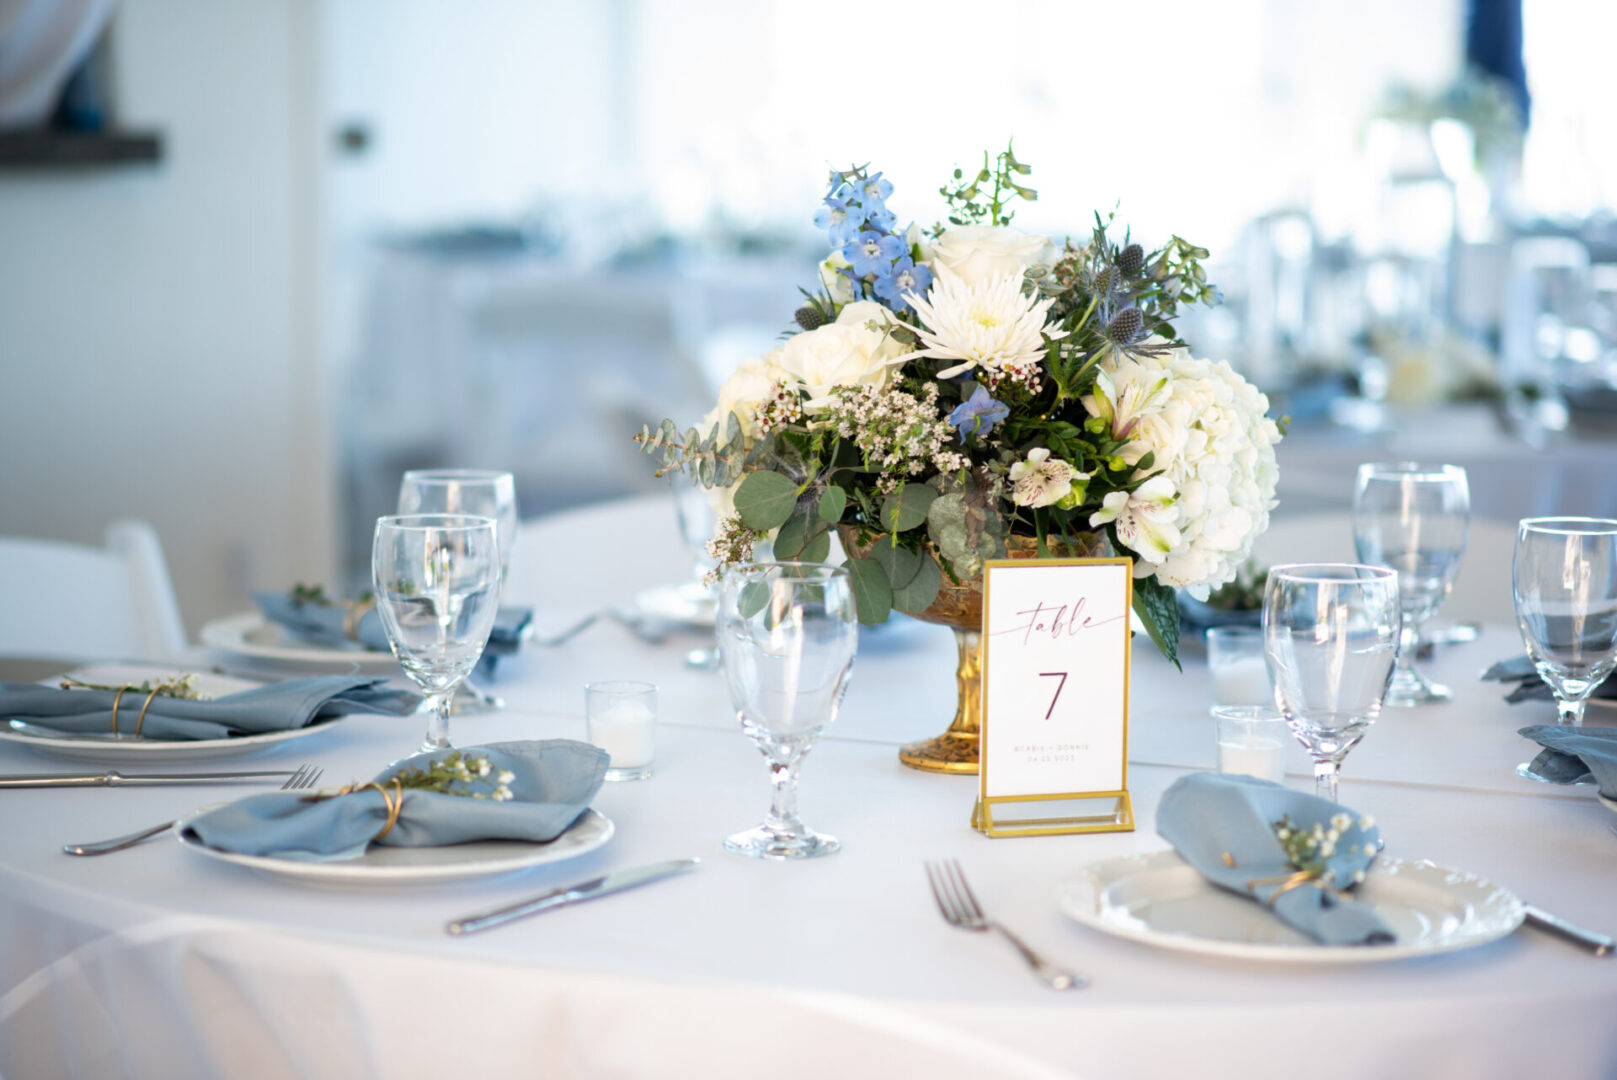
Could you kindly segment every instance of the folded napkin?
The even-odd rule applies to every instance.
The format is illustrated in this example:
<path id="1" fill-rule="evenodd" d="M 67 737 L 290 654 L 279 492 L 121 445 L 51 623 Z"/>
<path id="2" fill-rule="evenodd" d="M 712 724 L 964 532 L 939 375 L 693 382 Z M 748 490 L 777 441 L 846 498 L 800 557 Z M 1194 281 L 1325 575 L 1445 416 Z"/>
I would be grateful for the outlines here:
<path id="1" fill-rule="evenodd" d="M 357 644 L 377 652 L 390 652 L 390 643 L 380 617 L 373 607 L 366 609 L 349 634 L 349 610 L 346 605 L 294 600 L 289 593 L 258 591 L 253 593 L 254 600 L 263 615 L 302 640 L 334 648 L 352 648 Z M 491 672 L 498 659 L 516 653 L 532 618 L 532 609 L 525 607 L 503 607 L 498 610 L 482 660 L 483 667 Z"/>
<path id="2" fill-rule="evenodd" d="M 1527 766 L 1527 770 L 1542 781 L 1560 784 L 1574 784 L 1593 779 L 1605 797 L 1617 799 L 1617 728 L 1590 726 L 1530 725 L 1519 730 L 1519 734 L 1545 747 Z"/>
<path id="3" fill-rule="evenodd" d="M 1554 691 L 1540 677 L 1531 659 L 1525 654 L 1497 662 L 1484 671 L 1481 677 L 1485 680 L 1519 683 L 1504 699 L 1512 704 L 1527 700 L 1556 701 Z M 1617 700 L 1617 679 L 1607 679 L 1591 693 L 1590 697 L 1613 700 Z"/>
<path id="4" fill-rule="evenodd" d="M 155 740 L 191 740 L 216 739 L 294 729 L 318 721 L 355 713 L 407 715 L 420 706 L 421 696 L 387 686 L 385 680 L 345 675 L 285 680 L 208 700 L 191 700 L 147 695 L 139 690 L 113 691 L 57 688 L 33 683 L 0 683 L 0 719 L 20 720 L 59 732 L 112 734 L 115 707 L 118 733 L 135 734 Z"/>
<path id="5" fill-rule="evenodd" d="M 608 761 L 607 752 L 585 743 L 562 739 L 497 743 L 459 749 L 463 762 L 482 757 L 490 761 L 489 781 L 505 773 L 511 798 L 501 801 L 415 789 L 396 791 L 386 783 L 399 773 L 424 769 L 458 751 L 437 751 L 399 761 L 375 777 L 376 785 L 325 799 L 311 792 L 279 791 L 246 797 L 197 817 L 187 828 L 188 834 L 210 847 L 240 853 L 308 861 L 331 861 L 356 858 L 374 841 L 389 846 L 435 846 L 492 839 L 544 842 L 557 838 L 583 813 L 601 786 Z M 492 785 L 486 780 L 467 784 L 457 781 L 455 790 L 488 793 Z M 386 828 L 396 806 L 396 822 Z"/>
<path id="6" fill-rule="evenodd" d="M 1355 884 L 1357 873 L 1367 869 L 1379 848 L 1379 831 L 1336 803 L 1247 776 L 1194 773 L 1177 780 L 1162 797 L 1157 813 L 1157 830 L 1192 867 L 1218 886 L 1268 904 L 1283 921 L 1325 945 L 1391 944 L 1396 937 L 1369 905 L 1353 901 L 1343 894 Z M 1276 833 L 1276 824 L 1285 819 L 1295 828 L 1311 832 L 1315 825 L 1331 830 L 1333 817 L 1343 829 L 1317 878 L 1301 878 Z"/>

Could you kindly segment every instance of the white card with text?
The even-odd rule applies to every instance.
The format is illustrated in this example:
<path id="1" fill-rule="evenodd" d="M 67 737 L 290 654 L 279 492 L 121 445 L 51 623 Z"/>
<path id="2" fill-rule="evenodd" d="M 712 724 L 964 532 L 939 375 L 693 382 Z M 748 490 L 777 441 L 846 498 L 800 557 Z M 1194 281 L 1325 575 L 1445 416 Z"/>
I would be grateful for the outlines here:
<path id="1" fill-rule="evenodd" d="M 1132 567 L 1129 559 L 1023 560 L 990 563 L 985 569 L 981 792 L 985 799 L 1118 791 L 1126 789 L 1126 772 Z"/>

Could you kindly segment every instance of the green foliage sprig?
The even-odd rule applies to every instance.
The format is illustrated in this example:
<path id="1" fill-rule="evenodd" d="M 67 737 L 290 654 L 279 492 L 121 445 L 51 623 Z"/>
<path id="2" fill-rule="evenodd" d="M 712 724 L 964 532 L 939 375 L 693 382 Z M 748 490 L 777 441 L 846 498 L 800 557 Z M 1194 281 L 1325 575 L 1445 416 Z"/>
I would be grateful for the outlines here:
<path id="1" fill-rule="evenodd" d="M 1012 145 L 1008 144 L 1006 151 L 992 157 L 984 150 L 982 167 L 968 180 L 963 170 L 957 166 L 953 171 L 953 182 L 938 189 L 950 206 L 948 223 L 955 226 L 976 225 L 1007 226 L 1014 217 L 1014 211 L 1007 208 L 1016 197 L 1028 202 L 1037 201 L 1037 191 L 1016 181 L 1015 177 L 1031 175 L 1032 167 L 1015 159 Z M 933 229 L 934 237 L 942 234 L 945 227 L 940 224 Z"/>

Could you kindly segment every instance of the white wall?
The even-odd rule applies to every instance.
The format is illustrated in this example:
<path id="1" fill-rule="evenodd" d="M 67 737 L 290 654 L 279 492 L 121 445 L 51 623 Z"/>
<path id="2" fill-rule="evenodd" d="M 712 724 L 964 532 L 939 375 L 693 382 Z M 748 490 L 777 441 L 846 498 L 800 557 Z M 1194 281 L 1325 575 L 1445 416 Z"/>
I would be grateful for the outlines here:
<path id="1" fill-rule="evenodd" d="M 320 14 L 318 0 L 125 0 L 114 28 L 117 102 L 128 127 L 162 129 L 166 151 L 161 165 L 83 172 L 0 175 L 0 532 L 95 543 L 112 518 L 131 514 L 152 520 L 162 537 L 190 632 L 212 617 L 248 606 L 248 585 L 279 586 L 294 580 L 327 580 L 333 572 L 333 517 L 326 380 L 319 346 L 323 271 L 320 235 Z"/>

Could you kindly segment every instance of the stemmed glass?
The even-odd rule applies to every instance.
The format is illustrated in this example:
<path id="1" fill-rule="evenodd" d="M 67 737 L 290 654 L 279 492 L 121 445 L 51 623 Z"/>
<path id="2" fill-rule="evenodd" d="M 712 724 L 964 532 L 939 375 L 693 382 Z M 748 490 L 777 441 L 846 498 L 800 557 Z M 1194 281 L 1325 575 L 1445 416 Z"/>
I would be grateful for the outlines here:
<path id="1" fill-rule="evenodd" d="M 374 536 L 372 572 L 376 605 L 392 649 L 408 677 L 424 691 L 432 714 L 422 749 L 430 751 L 449 748 L 448 720 L 453 692 L 479 660 L 496 616 L 501 579 L 501 567 L 496 524 L 492 518 L 466 515 L 422 514 L 378 518 Z"/>
<path id="2" fill-rule="evenodd" d="M 1314 762 L 1317 794 L 1335 802 L 1341 762 L 1378 716 L 1395 665 L 1401 625 L 1398 574 L 1389 568 L 1350 564 L 1293 564 L 1271 567 L 1266 584 L 1262 619 L 1266 654 L 1278 709 Z"/>
<path id="3" fill-rule="evenodd" d="M 397 511 L 401 515 L 426 513 L 475 515 L 494 519 L 497 527 L 502 587 L 509 580 L 511 560 L 518 523 L 518 514 L 513 474 L 502 471 L 467 469 L 430 469 L 405 471 L 400 486 Z M 504 700 L 479 690 L 467 678 L 455 707 L 456 712 L 484 712 L 503 708 Z"/>
<path id="4" fill-rule="evenodd" d="M 1513 598 L 1518 627 L 1536 670 L 1557 696 L 1559 723 L 1581 726 L 1588 697 L 1617 666 L 1617 520 L 1583 518 L 1539 518 L 1520 521 L 1513 561 Z"/>
<path id="5" fill-rule="evenodd" d="M 751 737 L 769 763 L 774 790 L 771 808 L 762 824 L 726 838 L 726 851 L 756 858 L 785 859 L 822 856 L 839 850 L 839 840 L 809 830 L 797 815 L 797 782 L 801 762 L 824 727 L 834 720 L 844 694 L 857 647 L 858 633 L 850 578 L 845 568 L 799 563 L 761 563 L 727 569 L 718 606 L 718 641 L 731 699 L 744 733 Z"/>
<path id="6" fill-rule="evenodd" d="M 1354 496 L 1354 529 L 1357 554 L 1361 562 L 1397 570 L 1403 621 L 1402 638 L 1392 682 L 1384 699 L 1387 705 L 1410 706 L 1450 699 L 1453 691 L 1429 681 L 1414 665 L 1422 625 L 1433 615 L 1451 590 L 1465 546 L 1469 520 L 1469 493 L 1465 469 L 1449 465 L 1428 466 L 1407 462 L 1360 465 Z"/>

